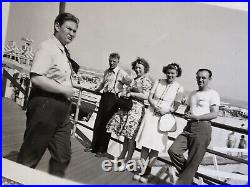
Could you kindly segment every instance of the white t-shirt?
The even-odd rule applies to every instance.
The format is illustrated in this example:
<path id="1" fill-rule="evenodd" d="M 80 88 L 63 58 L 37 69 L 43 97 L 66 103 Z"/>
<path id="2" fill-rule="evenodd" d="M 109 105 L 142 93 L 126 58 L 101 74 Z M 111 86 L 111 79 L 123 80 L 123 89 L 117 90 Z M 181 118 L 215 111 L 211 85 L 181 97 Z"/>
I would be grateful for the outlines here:
<path id="1" fill-rule="evenodd" d="M 201 115 L 210 113 L 210 107 L 214 105 L 220 106 L 220 97 L 218 93 L 215 90 L 209 89 L 210 90 L 200 91 L 197 90 L 192 92 L 191 93 L 188 99 L 188 105 L 190 106 L 190 110 L 191 114 L 196 115 Z"/>

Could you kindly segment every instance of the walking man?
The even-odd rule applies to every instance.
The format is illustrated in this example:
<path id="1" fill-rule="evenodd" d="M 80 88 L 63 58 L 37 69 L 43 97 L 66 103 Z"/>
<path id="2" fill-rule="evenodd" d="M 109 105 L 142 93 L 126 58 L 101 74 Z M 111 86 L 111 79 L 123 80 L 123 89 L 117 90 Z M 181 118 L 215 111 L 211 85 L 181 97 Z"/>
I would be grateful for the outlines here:
<path id="1" fill-rule="evenodd" d="M 26 116 L 27 114 L 26 129 L 24 135 L 24 141 L 21 147 L 17 160 L 17 162 L 35 169 L 47 148 L 50 152 L 51 156 L 49 163 L 49 173 L 58 176 L 63 177 L 66 169 L 70 161 L 71 155 L 71 148 L 70 135 L 71 125 L 69 122 L 69 116 L 71 104 L 71 98 L 74 92 L 71 79 L 72 74 L 77 72 L 80 66 L 70 58 L 66 45 L 72 42 L 75 37 L 79 21 L 75 16 L 69 13 L 62 13 L 57 16 L 54 22 L 54 33 L 51 38 L 41 43 L 34 59 L 30 74 L 32 86 L 28 102 Z"/>
<path id="2" fill-rule="evenodd" d="M 210 81 L 212 78 L 212 74 L 211 70 L 207 69 L 199 69 L 196 74 L 196 78 L 198 86 L 198 90 L 192 91 L 188 99 L 188 106 L 186 110 L 186 118 L 188 122 L 183 131 L 176 139 L 169 149 L 168 152 L 171 160 L 179 173 L 179 177 L 175 184 L 192 184 L 194 176 L 206 152 L 206 150 L 211 140 L 211 132 L 212 130 L 210 121 L 218 116 L 219 107 L 220 103 L 220 99 L 219 94 L 208 86 Z M 188 155 L 187 160 L 183 155 L 184 151 L 188 151 Z"/>
<path id="3" fill-rule="evenodd" d="M 111 137 L 111 133 L 106 133 L 106 126 L 109 120 L 116 111 L 115 105 L 117 100 L 118 94 L 123 91 L 123 85 L 127 83 L 127 85 L 131 83 L 132 79 L 129 79 L 127 73 L 122 69 L 118 65 L 120 57 L 119 53 L 111 53 L 109 57 L 109 67 L 104 73 L 104 77 L 102 82 L 96 90 L 98 92 L 103 90 L 96 119 L 95 121 L 92 141 L 91 146 L 85 149 L 86 152 L 92 151 L 90 152 L 96 153 L 96 157 L 104 157 L 108 156 L 107 151 L 108 145 Z"/>

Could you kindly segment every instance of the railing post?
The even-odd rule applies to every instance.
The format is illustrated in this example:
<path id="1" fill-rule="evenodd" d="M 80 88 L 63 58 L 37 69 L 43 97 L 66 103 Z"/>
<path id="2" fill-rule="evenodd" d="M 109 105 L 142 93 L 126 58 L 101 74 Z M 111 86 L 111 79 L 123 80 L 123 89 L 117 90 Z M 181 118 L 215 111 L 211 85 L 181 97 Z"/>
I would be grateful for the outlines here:
<path id="1" fill-rule="evenodd" d="M 66 2 L 60 2 L 59 7 L 59 14 L 64 13 L 65 12 Z"/>
<path id="2" fill-rule="evenodd" d="M 4 69 L 2 67 L 2 97 L 6 96 L 5 95 L 7 82 L 7 77 L 6 77 Z"/>
<path id="3" fill-rule="evenodd" d="M 27 106 L 27 104 L 30 88 L 30 79 L 26 79 L 28 80 L 25 82 L 25 88 L 24 101 L 22 109 L 25 110 L 26 110 Z"/>
<path id="4" fill-rule="evenodd" d="M 219 170 L 218 166 L 217 159 L 216 155 L 213 155 L 213 161 L 215 170 L 218 171 Z"/>
<path id="5" fill-rule="evenodd" d="M 81 104 L 82 90 L 83 89 L 79 89 L 78 101 L 77 102 L 76 106 L 76 110 L 73 122 L 73 127 L 72 136 L 75 137 L 76 129 L 77 122 L 78 120 L 79 112 Z"/>

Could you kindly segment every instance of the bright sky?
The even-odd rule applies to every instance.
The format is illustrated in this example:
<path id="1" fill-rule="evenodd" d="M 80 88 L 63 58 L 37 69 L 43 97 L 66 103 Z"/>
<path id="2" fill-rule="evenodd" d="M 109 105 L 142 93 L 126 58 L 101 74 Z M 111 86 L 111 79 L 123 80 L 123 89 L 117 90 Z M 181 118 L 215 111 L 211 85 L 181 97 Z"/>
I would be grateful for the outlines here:
<path id="1" fill-rule="evenodd" d="M 108 67 L 108 56 L 110 52 L 116 51 L 120 53 L 121 57 L 121 61 L 120 65 L 125 68 L 131 68 L 130 64 L 137 56 L 145 58 L 151 64 L 150 75 L 154 78 L 159 78 L 165 76 L 161 72 L 163 66 L 174 61 L 180 64 L 183 70 L 183 74 L 179 81 L 186 90 L 191 90 L 196 89 L 195 74 L 198 68 L 208 68 L 212 69 L 214 76 L 212 83 L 212 87 L 218 91 L 224 97 L 247 101 L 248 96 L 248 20 L 247 3 L 240 3 L 242 12 L 238 8 L 239 3 L 223 3 L 224 5 L 234 7 L 229 9 L 218 6 L 213 6 L 202 3 L 88 3 L 81 3 L 66 3 L 66 11 L 72 12 L 80 18 L 80 23 L 76 38 L 69 47 L 74 58 L 78 61 L 80 65 L 103 70 Z M 14 3 L 13 10 L 10 9 L 9 29 L 6 35 L 6 40 L 14 40 L 18 41 L 23 36 L 32 38 L 35 41 L 33 45 L 35 50 L 41 41 L 51 36 L 53 32 L 53 21 L 58 12 L 58 7 L 59 3 Z"/>
<path id="2" fill-rule="evenodd" d="M 248 72 L 247 59 L 247 11 L 242 11 L 222 8 L 219 6 L 209 6 L 205 4 L 193 3 L 133 3 L 99 4 L 67 3 L 67 10 L 77 14 L 83 24 L 79 27 L 78 38 L 81 42 L 75 42 L 72 46 L 72 52 L 79 56 L 79 61 L 85 66 L 102 69 L 106 68 L 108 64 L 107 57 L 110 52 L 117 51 L 121 54 L 121 67 L 130 68 L 130 64 L 137 56 L 142 57 L 149 61 L 151 66 L 150 75 L 154 78 L 165 77 L 161 72 L 163 66 L 174 61 L 180 64 L 183 70 L 183 75 L 179 80 L 186 90 L 191 90 L 196 89 L 195 72 L 200 68 L 209 68 L 213 71 L 214 75 L 212 86 L 224 97 L 243 100 L 247 100 Z"/>
<path id="3" fill-rule="evenodd" d="M 248 2 L 204 2 L 205 4 L 216 5 L 214 6 L 219 6 L 232 9 L 236 9 L 246 11 L 248 11 Z"/>

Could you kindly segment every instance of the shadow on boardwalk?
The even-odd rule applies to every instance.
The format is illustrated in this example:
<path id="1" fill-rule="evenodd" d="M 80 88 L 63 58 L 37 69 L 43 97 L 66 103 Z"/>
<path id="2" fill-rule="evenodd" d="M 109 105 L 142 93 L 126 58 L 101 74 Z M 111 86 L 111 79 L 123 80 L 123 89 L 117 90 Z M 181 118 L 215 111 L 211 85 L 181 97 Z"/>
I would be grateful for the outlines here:
<path id="1" fill-rule="evenodd" d="M 93 153 L 88 153 L 84 152 L 84 146 L 86 145 L 86 142 L 80 142 L 76 139 L 72 138 L 71 142 L 72 146 L 72 158 L 69 166 L 66 172 L 65 178 L 84 184 L 140 184 L 136 181 L 132 180 L 133 173 L 127 171 L 123 172 L 104 172 L 101 167 L 102 161 L 108 158 L 99 158 L 95 157 Z M 26 119 L 25 112 L 15 103 L 9 99 L 3 98 L 2 101 L 2 155 L 3 157 L 16 162 L 17 155 L 23 140 L 23 136 L 25 128 L 25 123 Z M 47 172 L 48 168 L 48 163 L 50 156 L 49 152 L 47 150 L 45 154 L 39 163 L 36 169 Z"/>

